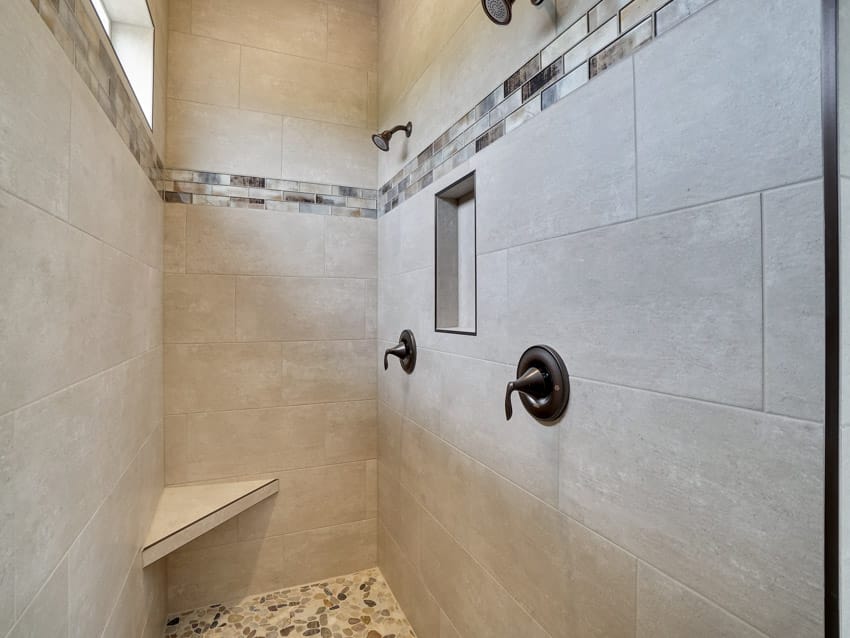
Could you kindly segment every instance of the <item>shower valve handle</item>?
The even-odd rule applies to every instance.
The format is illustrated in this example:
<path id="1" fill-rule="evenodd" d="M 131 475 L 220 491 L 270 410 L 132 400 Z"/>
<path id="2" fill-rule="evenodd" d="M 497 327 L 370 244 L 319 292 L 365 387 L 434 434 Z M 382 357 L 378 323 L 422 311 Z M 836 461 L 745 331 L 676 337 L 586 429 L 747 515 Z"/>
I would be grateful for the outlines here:
<path id="1" fill-rule="evenodd" d="M 399 343 L 385 351 L 383 361 L 385 371 L 389 366 L 388 357 L 391 355 L 399 358 L 402 369 L 407 373 L 411 374 L 415 368 L 417 355 L 416 344 L 413 334 L 410 330 L 403 330 L 399 338 Z"/>
<path id="2" fill-rule="evenodd" d="M 529 397 L 536 400 L 541 400 L 546 398 L 550 393 L 548 375 L 535 367 L 531 367 L 517 379 L 508 383 L 506 388 L 505 401 L 505 407 L 506 419 L 510 420 L 513 414 L 511 398 L 514 391 L 522 392 Z"/>

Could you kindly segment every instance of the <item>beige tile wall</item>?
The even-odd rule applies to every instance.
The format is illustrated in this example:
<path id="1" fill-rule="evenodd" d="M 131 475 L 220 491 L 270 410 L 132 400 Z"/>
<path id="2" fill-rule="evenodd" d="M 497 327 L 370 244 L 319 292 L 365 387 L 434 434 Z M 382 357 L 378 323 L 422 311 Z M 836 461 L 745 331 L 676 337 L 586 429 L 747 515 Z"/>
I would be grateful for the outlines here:
<path id="1" fill-rule="evenodd" d="M 161 569 L 143 573 L 138 553 L 163 483 L 162 412 L 162 203 L 143 171 L 28 0 L 11 0 L 0 4 L 0 55 L 17 63 L 0 66 L 0 111 L 15 126 L 4 126 L 0 135 L 0 244 L 0 296 L 4 300 L 0 332 L 0 636 L 139 637 L 159 634 L 164 615 L 165 588 Z M 163 3 L 153 3 L 154 18 L 165 32 Z"/>
<path id="2" fill-rule="evenodd" d="M 169 167 L 375 188 L 377 156 L 369 138 L 376 128 L 378 25 L 377 0 L 241 0 L 172 0 L 168 73 L 168 136 L 165 162 Z"/>
<path id="3" fill-rule="evenodd" d="M 281 212 L 245 211 L 167 204 L 165 215 L 164 341 L 166 476 L 167 484 L 270 477 L 281 479 L 281 493 L 238 517 L 236 523 L 204 536 L 167 558 L 169 609 L 175 611 L 356 570 L 376 564 L 377 454 L 375 335 L 377 254 L 377 221 Z"/>

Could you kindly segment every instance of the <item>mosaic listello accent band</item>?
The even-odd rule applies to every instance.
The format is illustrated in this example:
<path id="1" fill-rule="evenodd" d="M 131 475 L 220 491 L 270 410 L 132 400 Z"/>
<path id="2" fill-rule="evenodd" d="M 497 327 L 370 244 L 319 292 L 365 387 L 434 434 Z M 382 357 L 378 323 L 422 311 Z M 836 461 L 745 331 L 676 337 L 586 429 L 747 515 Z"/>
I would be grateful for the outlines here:
<path id="1" fill-rule="evenodd" d="M 377 191 L 373 189 L 268 178 L 183 170 L 163 169 L 157 186 L 165 202 L 226 207 L 243 208 L 367 218 L 377 218 Z"/>
<path id="2" fill-rule="evenodd" d="M 342 638 L 415 638 L 415 634 L 403 613 L 379 570 L 374 568 L 317 583 L 247 598 L 232 604 L 216 604 L 170 616 L 166 624 L 164 638 L 194 638 L 198 636 L 242 636 Z"/>
<path id="3" fill-rule="evenodd" d="M 124 74 L 89 0 L 31 0 L 32 4 L 65 53 L 72 65 L 91 92 L 135 159 L 154 184 L 163 165 L 154 146 L 151 132 L 140 106 L 122 78 Z"/>
<path id="4" fill-rule="evenodd" d="M 457 166 L 565 97 L 619 61 L 627 58 L 656 36 L 672 28 L 714 0 L 601 0 L 507 79 L 406 165 L 379 190 L 378 213 L 385 214 Z"/>

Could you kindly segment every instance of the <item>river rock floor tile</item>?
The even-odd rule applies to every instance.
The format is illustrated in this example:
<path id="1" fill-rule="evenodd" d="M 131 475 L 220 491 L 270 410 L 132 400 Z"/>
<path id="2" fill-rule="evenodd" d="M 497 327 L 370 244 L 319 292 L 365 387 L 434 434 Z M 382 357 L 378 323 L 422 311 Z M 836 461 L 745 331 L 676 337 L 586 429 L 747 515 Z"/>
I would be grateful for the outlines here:
<path id="1" fill-rule="evenodd" d="M 329 638 L 415 638 L 415 634 L 379 570 L 374 568 L 311 584 L 249 597 L 230 603 L 218 604 L 170 615 L 167 620 L 164 638 L 264 638 L 304 637 Z"/>

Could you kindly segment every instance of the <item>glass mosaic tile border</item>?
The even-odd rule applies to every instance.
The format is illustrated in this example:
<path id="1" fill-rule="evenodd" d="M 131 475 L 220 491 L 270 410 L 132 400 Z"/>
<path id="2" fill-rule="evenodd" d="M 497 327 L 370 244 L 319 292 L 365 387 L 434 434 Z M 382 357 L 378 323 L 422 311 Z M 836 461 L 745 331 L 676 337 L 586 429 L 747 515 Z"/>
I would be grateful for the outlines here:
<path id="1" fill-rule="evenodd" d="M 377 218 L 377 191 L 373 189 L 219 173 L 169 169 L 162 169 L 157 185 L 166 202 L 174 203 L 256 209 L 367 218 Z"/>
<path id="2" fill-rule="evenodd" d="M 715 0 L 601 0 L 554 39 L 402 168 L 379 189 L 378 207 L 379 215 L 385 214 L 485 148 L 565 97 L 619 61 L 630 57 L 641 47 Z"/>

